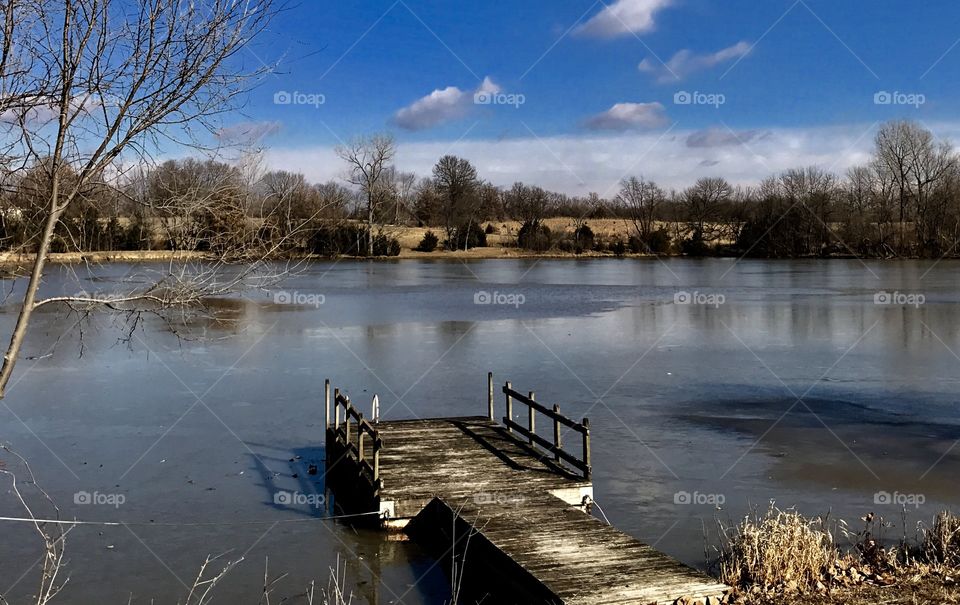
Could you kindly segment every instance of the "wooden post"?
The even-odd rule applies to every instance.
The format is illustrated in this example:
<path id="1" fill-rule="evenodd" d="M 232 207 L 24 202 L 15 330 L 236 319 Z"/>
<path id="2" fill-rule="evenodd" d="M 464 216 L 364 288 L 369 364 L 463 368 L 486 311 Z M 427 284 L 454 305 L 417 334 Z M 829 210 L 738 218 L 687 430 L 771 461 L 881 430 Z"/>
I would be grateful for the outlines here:
<path id="1" fill-rule="evenodd" d="M 325 428 L 329 429 L 330 425 L 330 380 L 326 378 L 324 385 L 325 416 Z"/>
<path id="2" fill-rule="evenodd" d="M 339 429 L 340 423 L 340 411 L 339 406 L 340 392 L 339 388 L 334 388 L 334 403 L 335 429 Z"/>
<path id="3" fill-rule="evenodd" d="M 555 459 L 559 462 L 561 458 L 559 452 L 562 448 L 561 431 L 559 417 L 554 417 L 554 444 L 557 451 L 555 454 Z M 558 404 L 554 404 L 553 409 L 555 415 L 559 416 L 560 412 L 560 407 Z"/>
<path id="4" fill-rule="evenodd" d="M 494 390 L 493 373 L 488 371 L 488 416 L 491 421 L 495 421 L 494 400 Z"/>
<path id="5" fill-rule="evenodd" d="M 584 418 L 582 424 L 584 428 L 583 439 L 583 457 L 586 468 L 584 475 L 586 479 L 590 479 L 592 474 L 591 464 L 590 441 L 590 424 L 588 418 Z"/>
<path id="6" fill-rule="evenodd" d="M 533 434 L 535 434 L 535 418 L 536 410 L 532 406 L 528 406 L 528 429 L 531 434 L 529 438 L 529 443 L 534 444 Z M 535 401 L 535 394 L 532 390 L 528 392 L 528 397 L 531 401 Z"/>
<path id="7" fill-rule="evenodd" d="M 512 398 L 508 392 L 506 395 L 506 418 L 512 420 Z M 507 390 L 512 390 L 511 382 L 507 381 L 505 384 Z M 510 434 L 514 431 L 508 425 L 507 429 Z"/>
<path id="8" fill-rule="evenodd" d="M 345 444 L 350 444 L 350 424 L 351 426 L 350 417 L 350 413 L 352 409 L 352 404 L 348 403 L 345 409 L 345 417 L 344 421 L 345 429 Z"/>
<path id="9" fill-rule="evenodd" d="M 359 423 L 358 426 L 358 462 L 363 462 L 364 458 L 364 440 L 365 434 Z"/>
<path id="10" fill-rule="evenodd" d="M 373 449 L 373 464 L 374 480 L 375 484 L 379 484 L 379 473 L 380 451 L 382 448 L 382 441 L 378 433 L 374 440 Z"/>

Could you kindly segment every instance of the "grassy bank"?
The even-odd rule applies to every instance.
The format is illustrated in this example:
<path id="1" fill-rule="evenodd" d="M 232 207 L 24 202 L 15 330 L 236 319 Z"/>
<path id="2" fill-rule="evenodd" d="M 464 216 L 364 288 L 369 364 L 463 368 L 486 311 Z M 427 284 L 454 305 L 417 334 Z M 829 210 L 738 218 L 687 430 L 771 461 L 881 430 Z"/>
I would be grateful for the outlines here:
<path id="1" fill-rule="evenodd" d="M 487 234 L 487 246 L 471 248 L 467 250 L 448 250 L 438 249 L 432 252 L 421 252 L 416 250 L 427 231 L 442 232 L 439 228 L 391 226 L 385 228 L 384 232 L 388 237 L 396 239 L 400 245 L 400 254 L 392 257 L 377 257 L 381 259 L 440 259 L 463 260 L 510 258 L 598 258 L 615 256 L 612 252 L 586 251 L 580 254 L 553 249 L 541 252 L 527 250 L 517 247 L 517 237 L 521 224 L 515 221 L 493 223 L 497 233 Z M 158 250 L 117 250 L 109 251 L 50 253 L 50 262 L 66 264 L 124 262 L 156 262 L 201 260 L 208 257 L 207 253 L 188 251 Z M 590 221 L 595 233 L 606 241 L 627 240 L 632 233 L 624 221 L 612 219 Z M 0 265 L 9 271 L 30 266 L 35 258 L 32 253 L 0 252 Z M 556 218 L 545 221 L 549 228 L 559 233 L 574 230 L 574 220 L 570 218 Z M 296 258 L 324 260 L 330 257 L 315 255 L 292 255 Z M 626 256 L 645 256 L 649 255 L 627 253 Z M 363 258 L 359 257 L 344 256 L 341 258 Z"/>
<path id="2" fill-rule="evenodd" d="M 842 521 L 831 522 L 826 518 L 807 518 L 793 511 L 785 511 L 772 507 L 761 514 L 750 515 L 734 527 L 721 527 L 724 540 L 715 563 L 720 580 L 736 588 L 724 602 L 748 605 L 766 605 L 776 603 L 792 603 L 812 605 L 886 603 L 894 604 L 931 603 L 960 603 L 960 588 L 956 582 L 960 571 L 960 517 L 948 512 L 940 513 L 929 526 L 921 526 L 918 539 L 912 542 L 905 539 L 891 545 L 884 545 L 878 536 L 887 525 L 883 519 L 870 514 L 862 518 L 863 527 L 855 531 Z M 845 547 L 840 544 L 840 536 L 848 543 Z"/>

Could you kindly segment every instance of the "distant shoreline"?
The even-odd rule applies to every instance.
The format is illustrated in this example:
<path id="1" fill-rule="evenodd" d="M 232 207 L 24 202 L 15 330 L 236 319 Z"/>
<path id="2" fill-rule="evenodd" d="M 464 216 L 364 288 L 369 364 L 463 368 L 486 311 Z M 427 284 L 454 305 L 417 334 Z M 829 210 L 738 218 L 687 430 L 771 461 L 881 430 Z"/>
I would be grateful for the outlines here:
<path id="1" fill-rule="evenodd" d="M 538 252 L 497 246 L 473 248 L 469 250 L 422 252 L 403 248 L 399 255 L 370 257 L 344 255 L 336 257 L 309 254 L 282 256 L 275 260 L 304 260 L 308 261 L 353 260 L 387 261 L 404 260 L 461 260 L 527 259 L 582 260 L 629 258 L 635 259 L 682 258 L 694 259 L 719 258 L 737 259 L 742 257 L 734 255 L 693 257 L 680 255 L 662 255 L 627 253 L 619 255 L 589 251 L 579 254 L 558 251 Z M 116 263 L 198 261 L 216 258 L 204 252 L 159 250 L 153 251 L 121 251 L 51 253 L 47 262 L 54 264 L 79 264 L 88 263 L 97 264 Z M 0 267 L 6 270 L 27 269 L 32 265 L 35 255 L 31 253 L 0 253 Z M 791 258 L 771 258 L 747 257 L 752 259 L 769 260 L 794 260 L 815 259 L 820 260 L 855 259 L 859 257 L 849 255 L 813 256 Z M 899 257 L 888 259 L 876 257 L 867 257 L 860 260 L 882 261 L 893 260 L 918 260 L 918 257 Z M 948 257 L 940 260 L 952 260 Z"/>

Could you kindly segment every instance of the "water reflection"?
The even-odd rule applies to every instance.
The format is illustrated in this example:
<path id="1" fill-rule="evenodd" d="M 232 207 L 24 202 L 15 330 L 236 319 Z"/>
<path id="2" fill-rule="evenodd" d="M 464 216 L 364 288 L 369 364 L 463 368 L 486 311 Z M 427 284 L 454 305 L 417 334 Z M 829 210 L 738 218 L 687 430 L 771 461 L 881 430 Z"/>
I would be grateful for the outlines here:
<path id="1" fill-rule="evenodd" d="M 323 494 L 322 482 L 302 469 L 322 456 L 322 378 L 331 377 L 361 403 L 378 393 L 384 415 L 394 418 L 483 414 L 487 370 L 576 417 L 589 416 L 593 424 L 597 499 L 613 523 L 691 564 L 702 564 L 703 525 L 738 516 L 771 499 L 810 514 L 828 512 L 853 520 L 875 508 L 874 492 L 924 493 L 928 504 L 911 512 L 908 523 L 930 518 L 939 506 L 960 504 L 953 481 L 960 464 L 960 412 L 955 405 L 960 347 L 960 267 L 957 263 L 824 261 L 643 260 L 611 259 L 587 261 L 425 261 L 317 263 L 282 285 L 285 291 L 324 296 L 320 306 L 276 304 L 273 291 L 208 301 L 214 313 L 190 318 L 188 338 L 179 337 L 157 318 L 146 317 L 132 339 L 124 340 L 124 318 L 97 315 L 85 326 L 82 342 L 70 314 L 50 307 L 39 313 L 14 385 L 0 410 L 1 435 L 30 460 L 40 480 L 70 517 L 148 523 L 125 530 L 76 530 L 72 535 L 71 600 L 122 602 L 129 593 L 175 601 L 180 578 L 189 578 L 206 555 L 233 549 L 248 561 L 223 588 L 227 601 L 259 593 L 265 555 L 299 587 L 316 578 L 322 584 L 338 555 L 349 565 L 348 577 L 367 603 L 441 603 L 449 597 L 442 571 L 412 545 L 382 541 L 381 536 L 322 521 L 311 507 L 282 507 L 273 500 L 274 489 Z M 0 547 L 0 567 L 20 574 L 37 553 L 27 533 L 15 529 Z M 124 493 L 128 502 L 119 511 L 73 505 L 78 490 Z M 95 268 L 90 282 L 106 287 L 150 270 L 142 266 L 111 265 Z M 150 521 L 257 520 L 260 525 L 175 530 L 148 526 Z M 679 491 L 726 494 L 724 509 L 674 503 Z M 880 291 L 925 294 L 921 306 L 876 305 L 873 297 Z M 477 291 L 523 294 L 520 306 L 475 303 Z M 76 291 L 77 278 L 66 271 L 46 279 L 44 293 Z M 722 294 L 720 306 L 676 304 L 677 292 Z M 8 331 L 16 310 L 9 301 L 0 314 L 0 325 Z M 0 496 L 0 511 L 19 512 L 8 496 Z M 876 510 L 899 523 L 897 510 Z M 28 595 L 28 586 L 18 586 L 10 596 Z"/>

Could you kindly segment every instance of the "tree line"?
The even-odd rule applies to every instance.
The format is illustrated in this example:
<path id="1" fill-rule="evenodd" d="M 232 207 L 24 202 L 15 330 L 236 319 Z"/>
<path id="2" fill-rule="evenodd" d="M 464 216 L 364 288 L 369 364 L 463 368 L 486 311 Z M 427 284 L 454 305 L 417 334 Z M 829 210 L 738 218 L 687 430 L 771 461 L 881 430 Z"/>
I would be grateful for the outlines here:
<path id="1" fill-rule="evenodd" d="M 960 163 L 955 149 L 915 123 L 897 120 L 883 125 L 876 134 L 872 159 L 839 175 L 817 167 L 793 168 L 750 187 L 735 187 L 722 177 L 703 177 L 685 189 L 668 191 L 640 175 L 626 177 L 611 200 L 596 195 L 570 196 L 520 182 L 500 188 L 483 179 L 469 160 L 451 155 L 440 158 L 429 176 L 421 177 L 395 168 L 396 144 L 388 134 L 361 138 L 336 149 L 346 168 L 342 180 L 312 184 L 300 173 L 261 170 L 258 161 L 228 163 L 211 159 L 186 158 L 128 171 L 119 176 L 87 179 L 55 228 L 53 251 L 140 250 L 255 250 L 257 254 L 392 255 L 401 251 L 391 229 L 402 225 L 431 228 L 418 250 L 463 250 L 484 245 L 496 222 L 518 221 L 517 246 L 536 251 L 639 253 L 700 255 L 727 254 L 778 257 L 854 255 L 867 257 L 952 255 L 960 233 Z M 28 170 L 7 175 L 0 197 L 0 242 L 5 250 L 33 251 L 41 231 L 50 180 L 48 165 L 42 161 Z M 604 239 L 594 233 L 590 220 L 615 219 L 624 222 L 623 236 Z M 572 229 L 552 233 L 545 220 L 556 217 L 572 218 Z M 68 184 L 73 177 L 67 171 L 59 177 Z"/>

